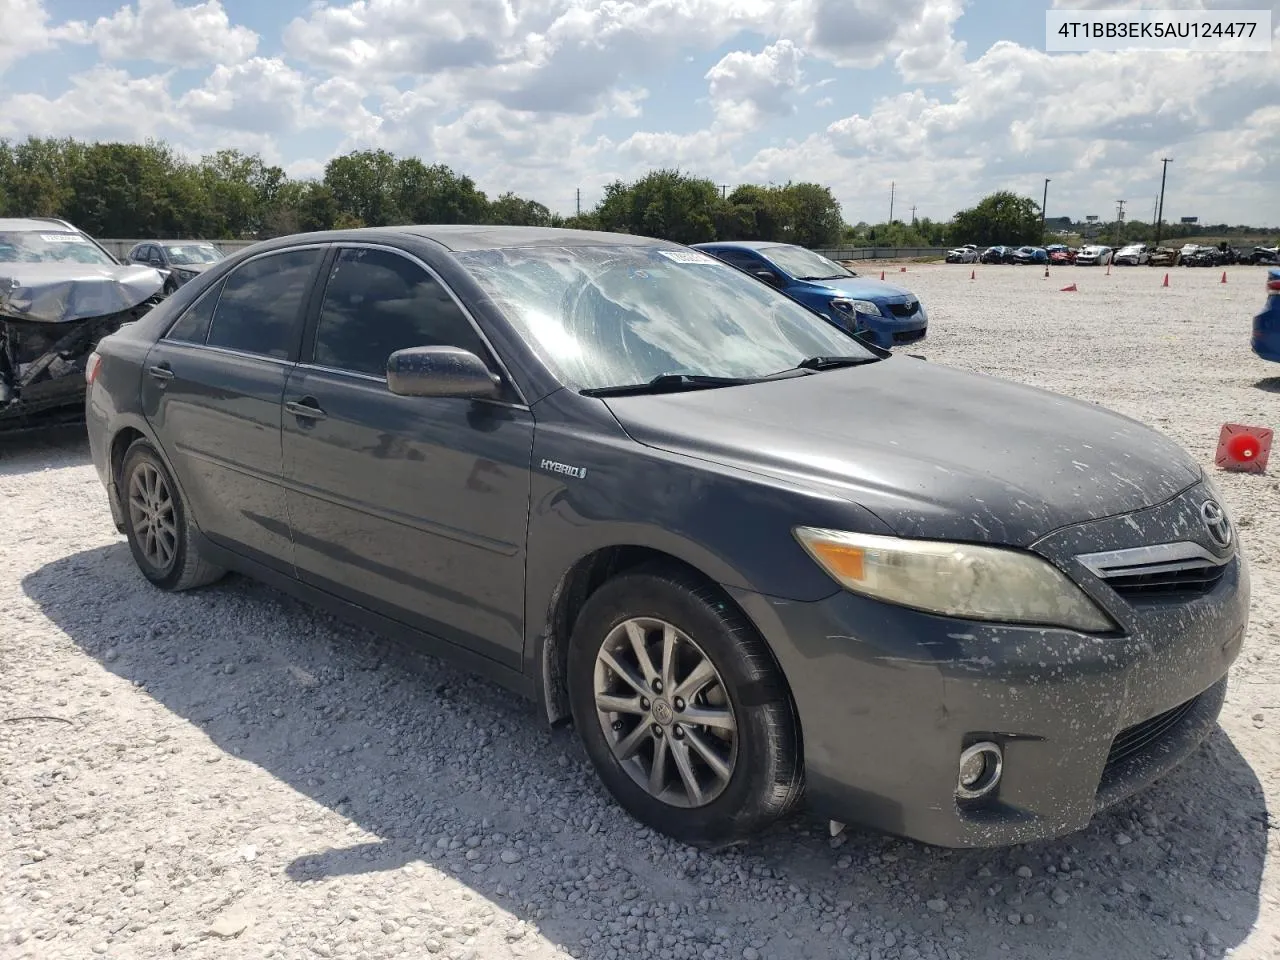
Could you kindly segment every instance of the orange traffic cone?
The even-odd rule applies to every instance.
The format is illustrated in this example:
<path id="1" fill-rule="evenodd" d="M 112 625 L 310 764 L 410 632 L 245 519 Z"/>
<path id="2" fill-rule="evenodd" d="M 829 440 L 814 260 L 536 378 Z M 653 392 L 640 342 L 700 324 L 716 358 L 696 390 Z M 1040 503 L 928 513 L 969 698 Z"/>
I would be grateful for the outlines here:
<path id="1" fill-rule="evenodd" d="M 1222 284 L 1227 284 L 1227 276 L 1226 271 L 1223 271 L 1220 282 Z"/>
<path id="2" fill-rule="evenodd" d="M 1050 276 L 1049 269 L 1048 265 L 1046 264 L 1045 268 L 1044 277 L 1047 278 Z"/>
<path id="3" fill-rule="evenodd" d="M 900 267 L 900 272 L 907 272 L 907 268 L 905 266 L 901 266 L 903 267 Z"/>
<path id="4" fill-rule="evenodd" d="M 971 270 L 971 275 L 970 280 L 972 281 L 976 279 L 976 272 L 975 270 Z"/>
<path id="5" fill-rule="evenodd" d="M 1170 274 L 1166 273 L 1163 278 L 1162 287 L 1169 287 L 1169 275 Z"/>
<path id="6" fill-rule="evenodd" d="M 885 280 L 885 272 L 886 271 L 882 270 L 880 279 L 883 281 Z"/>
<path id="7" fill-rule="evenodd" d="M 1067 286 L 1063 287 L 1060 292 L 1077 292 L 1078 290 L 1077 285 L 1073 282 Z"/>

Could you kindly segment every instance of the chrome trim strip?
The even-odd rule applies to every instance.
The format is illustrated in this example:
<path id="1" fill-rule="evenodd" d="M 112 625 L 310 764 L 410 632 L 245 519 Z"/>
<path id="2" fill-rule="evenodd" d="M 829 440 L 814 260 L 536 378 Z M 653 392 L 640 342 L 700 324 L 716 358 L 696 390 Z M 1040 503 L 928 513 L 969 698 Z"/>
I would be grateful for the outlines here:
<path id="1" fill-rule="evenodd" d="M 1103 580 L 1146 573 L 1169 572 L 1199 568 L 1207 565 L 1224 566 L 1234 558 L 1234 551 L 1226 557 L 1216 556 L 1198 544 L 1186 541 L 1180 541 L 1140 547 L 1078 555 L 1076 559 L 1097 577 Z"/>

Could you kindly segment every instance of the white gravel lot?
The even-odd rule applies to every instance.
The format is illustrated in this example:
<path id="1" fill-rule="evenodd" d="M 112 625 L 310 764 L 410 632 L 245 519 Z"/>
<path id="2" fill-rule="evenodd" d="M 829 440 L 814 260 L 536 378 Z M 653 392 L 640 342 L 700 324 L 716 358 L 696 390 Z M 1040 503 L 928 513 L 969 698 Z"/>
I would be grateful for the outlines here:
<path id="1" fill-rule="evenodd" d="M 830 841 L 824 823 L 801 816 L 730 852 L 698 853 L 640 829 L 603 794 L 570 732 L 547 733 L 531 706 L 436 661 L 410 662 L 384 642 L 238 577 L 196 593 L 169 597 L 146 585 L 113 527 L 83 439 L 75 432 L 0 446 L 0 958 L 524 957 L 989 959 L 1280 957 L 1280 833 L 1272 810 L 1280 803 L 1280 455 L 1268 475 L 1219 478 L 1253 564 L 1253 626 L 1235 671 L 1220 731 L 1177 773 L 1074 836 L 1006 850 L 950 852 L 852 830 Z M 1211 468 L 1218 428 L 1226 420 L 1280 427 L 1280 369 L 1248 353 L 1248 322 L 1263 300 L 1262 269 L 1233 268 L 1224 287 L 1216 270 L 1173 269 L 1170 289 L 1160 289 L 1164 269 L 1053 269 L 976 266 L 913 266 L 891 278 L 918 292 L 931 312 L 931 338 L 909 350 L 942 362 L 1031 382 L 1111 406 L 1171 434 Z"/>

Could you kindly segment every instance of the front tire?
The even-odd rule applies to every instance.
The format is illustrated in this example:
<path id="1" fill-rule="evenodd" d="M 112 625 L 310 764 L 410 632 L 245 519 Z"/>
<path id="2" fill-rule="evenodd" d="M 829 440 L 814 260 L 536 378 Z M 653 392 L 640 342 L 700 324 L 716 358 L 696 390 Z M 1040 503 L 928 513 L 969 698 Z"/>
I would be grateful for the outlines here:
<path id="1" fill-rule="evenodd" d="M 600 778 L 622 807 L 643 824 L 689 844 L 719 844 L 750 835 L 787 813 L 800 797 L 803 782 L 799 732 L 788 689 L 768 649 L 751 625 L 712 588 L 684 574 L 650 566 L 624 574 L 604 584 L 587 601 L 574 627 L 568 651 L 568 683 L 574 723 Z"/>
<path id="2" fill-rule="evenodd" d="M 138 439 L 131 444 L 124 456 L 119 485 L 123 498 L 125 532 L 135 561 L 143 574 L 150 582 L 167 591 L 181 591 L 209 584 L 222 577 L 226 571 L 202 559 L 198 551 L 198 533 L 174 480 L 157 452 L 146 440 Z"/>

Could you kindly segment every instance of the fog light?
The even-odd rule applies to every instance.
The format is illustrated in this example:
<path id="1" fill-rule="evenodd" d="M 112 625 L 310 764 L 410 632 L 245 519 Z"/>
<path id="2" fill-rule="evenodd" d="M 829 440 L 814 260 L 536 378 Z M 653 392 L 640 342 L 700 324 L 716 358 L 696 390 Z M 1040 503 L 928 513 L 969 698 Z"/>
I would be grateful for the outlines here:
<path id="1" fill-rule="evenodd" d="M 1002 774 L 1002 752 L 997 744 L 990 742 L 980 742 L 969 747 L 960 755 L 957 794 L 959 798 L 969 800 L 981 798 L 995 789 Z"/>

